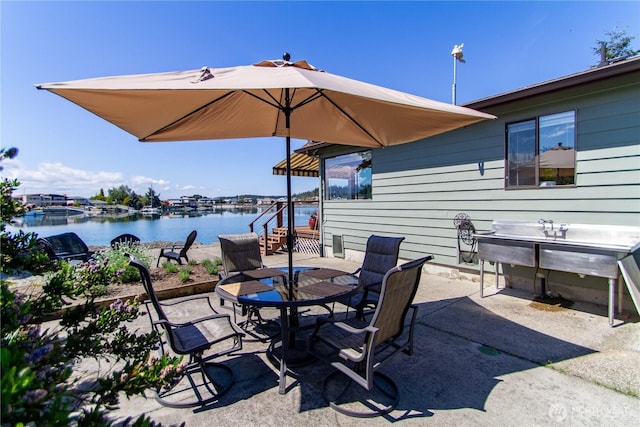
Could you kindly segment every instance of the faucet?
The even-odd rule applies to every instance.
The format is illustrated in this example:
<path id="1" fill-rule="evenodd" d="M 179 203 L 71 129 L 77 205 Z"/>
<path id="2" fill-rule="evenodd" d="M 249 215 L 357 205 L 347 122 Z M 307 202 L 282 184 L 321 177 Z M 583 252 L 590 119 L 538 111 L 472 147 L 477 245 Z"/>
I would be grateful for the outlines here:
<path id="1" fill-rule="evenodd" d="M 542 229 L 545 237 L 550 238 L 551 236 L 554 240 L 560 237 L 564 239 L 569 228 L 569 225 L 565 223 L 561 223 L 556 229 L 552 220 L 539 219 L 538 223 L 542 225 Z"/>
<path id="2" fill-rule="evenodd" d="M 542 225 L 542 228 L 545 233 L 548 231 L 554 231 L 553 220 L 549 220 L 541 219 L 537 221 L 539 222 L 538 223 Z"/>

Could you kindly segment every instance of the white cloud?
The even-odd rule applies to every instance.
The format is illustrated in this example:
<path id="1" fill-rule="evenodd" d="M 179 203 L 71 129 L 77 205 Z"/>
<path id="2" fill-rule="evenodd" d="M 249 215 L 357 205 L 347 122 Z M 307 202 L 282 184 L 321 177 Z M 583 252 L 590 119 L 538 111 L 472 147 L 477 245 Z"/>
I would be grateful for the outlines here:
<path id="1" fill-rule="evenodd" d="M 17 178 L 20 183 L 17 194 L 42 193 L 67 194 L 69 196 L 80 196 L 89 197 L 95 195 L 102 188 L 105 192 L 109 189 L 125 184 L 138 194 L 145 194 L 149 187 L 169 188 L 170 184 L 168 180 L 140 176 L 126 177 L 122 172 L 97 171 L 90 171 L 72 168 L 58 162 L 53 163 L 47 162 L 40 163 L 35 170 L 28 169 L 19 160 L 14 159 L 10 160 L 3 160 L 2 165 L 4 169 L 1 173 L 3 177 L 12 179 Z"/>
<path id="2" fill-rule="evenodd" d="M 154 188 L 157 192 L 157 187 L 164 188 L 168 188 L 170 183 L 169 181 L 162 179 L 158 179 L 142 176 L 135 176 L 130 179 L 130 188 L 139 194 L 146 194 L 150 187 Z"/>

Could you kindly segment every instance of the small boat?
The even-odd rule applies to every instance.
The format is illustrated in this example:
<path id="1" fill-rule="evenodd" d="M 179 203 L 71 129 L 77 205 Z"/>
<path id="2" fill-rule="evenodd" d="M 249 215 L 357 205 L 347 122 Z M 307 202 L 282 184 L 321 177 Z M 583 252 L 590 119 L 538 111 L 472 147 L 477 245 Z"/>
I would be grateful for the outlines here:
<path id="1" fill-rule="evenodd" d="M 160 208 L 148 206 L 144 206 L 140 211 L 143 215 L 159 215 L 162 213 L 161 212 Z"/>

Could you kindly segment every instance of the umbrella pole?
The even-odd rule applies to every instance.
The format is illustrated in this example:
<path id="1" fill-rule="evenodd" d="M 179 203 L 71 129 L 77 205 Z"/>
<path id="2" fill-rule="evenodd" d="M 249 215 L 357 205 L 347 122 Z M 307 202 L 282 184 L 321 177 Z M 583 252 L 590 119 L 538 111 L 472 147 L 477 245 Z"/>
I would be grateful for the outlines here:
<path id="1" fill-rule="evenodd" d="M 289 301 L 293 301 L 294 276 L 293 267 L 293 245 L 294 241 L 293 237 L 294 227 L 294 211 L 291 186 L 291 157 L 290 124 L 290 116 L 291 112 L 290 103 L 289 89 L 285 88 L 285 106 L 284 110 L 287 133 L 286 138 L 286 170 L 288 214 L 287 215 L 287 236 L 286 236 L 288 252 L 288 283 Z M 295 331 L 298 326 L 297 308 L 292 306 L 290 309 L 288 325 L 290 326 L 288 344 L 283 336 L 283 360 L 286 360 L 288 351 L 287 346 L 293 349 L 296 347 Z"/>
<path id="2" fill-rule="evenodd" d="M 288 227 L 286 239 L 288 251 L 288 273 L 290 300 L 292 299 L 293 286 L 294 282 L 293 265 L 293 247 L 294 241 L 293 237 L 294 223 L 294 210 L 291 191 L 290 159 L 290 138 L 288 135 L 286 139 L 287 159 L 287 187 L 288 213 L 287 217 L 288 221 Z"/>
<path id="3" fill-rule="evenodd" d="M 291 112 L 290 103 L 290 98 L 289 89 L 285 88 L 285 106 L 284 110 L 287 133 L 286 138 L 286 170 L 288 214 L 287 217 L 288 221 L 287 228 L 287 234 L 286 238 L 288 251 L 288 281 L 289 301 L 293 300 L 294 275 L 293 270 L 293 250 L 294 214 L 294 210 L 292 198 L 291 181 L 291 167 L 290 116 Z"/>

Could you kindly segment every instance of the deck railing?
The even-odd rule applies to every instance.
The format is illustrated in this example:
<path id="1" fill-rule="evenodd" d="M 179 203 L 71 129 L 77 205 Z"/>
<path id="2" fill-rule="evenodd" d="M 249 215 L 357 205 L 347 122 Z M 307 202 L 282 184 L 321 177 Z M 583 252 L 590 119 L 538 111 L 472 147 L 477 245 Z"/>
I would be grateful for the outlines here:
<path id="1" fill-rule="evenodd" d="M 267 253 L 268 242 L 269 238 L 269 230 L 272 230 L 285 227 L 284 220 L 284 214 L 287 210 L 287 202 L 278 201 L 271 204 L 252 221 L 249 224 L 249 228 L 251 232 L 255 232 L 260 236 L 265 236 L 262 240 L 264 253 Z M 296 203 L 301 204 L 307 204 L 310 202 L 293 202 L 294 208 Z M 295 228 L 295 214 L 294 216 L 294 230 Z"/>

